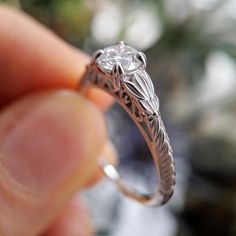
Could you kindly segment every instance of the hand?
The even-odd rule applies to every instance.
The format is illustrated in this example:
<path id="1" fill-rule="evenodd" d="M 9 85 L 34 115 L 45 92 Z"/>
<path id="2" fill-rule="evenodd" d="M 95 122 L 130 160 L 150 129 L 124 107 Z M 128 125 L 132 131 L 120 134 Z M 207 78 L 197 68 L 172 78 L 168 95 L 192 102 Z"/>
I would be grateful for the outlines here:
<path id="1" fill-rule="evenodd" d="M 85 67 L 89 60 L 88 56 L 65 43 L 32 19 L 6 7 L 1 6 L 0 12 L 0 131 L 0 236 L 32 236 L 36 235 L 59 236 L 88 236 L 93 234 L 92 225 L 87 209 L 79 197 L 69 200 L 77 191 L 87 187 L 96 182 L 102 175 L 97 164 L 97 160 L 101 155 L 113 160 L 115 155 L 114 151 L 107 138 L 106 129 L 101 111 L 107 108 L 112 101 L 107 95 L 92 89 L 88 95 L 88 99 L 83 98 L 78 92 L 73 92 L 77 86 Z"/>

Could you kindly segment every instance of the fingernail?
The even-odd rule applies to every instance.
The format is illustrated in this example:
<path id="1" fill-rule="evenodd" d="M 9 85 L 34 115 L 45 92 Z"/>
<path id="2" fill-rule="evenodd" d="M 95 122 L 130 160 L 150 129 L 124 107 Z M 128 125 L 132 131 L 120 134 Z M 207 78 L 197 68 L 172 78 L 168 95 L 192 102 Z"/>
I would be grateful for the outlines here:
<path id="1" fill-rule="evenodd" d="M 29 110 L 27 112 L 19 122 L 7 135 L 1 148 L 2 156 L 1 163 L 3 166 L 18 183 L 36 190 L 47 190 L 58 186 L 76 171 L 80 171 L 83 179 L 85 174 L 89 171 L 90 166 L 92 162 L 96 162 L 95 158 L 96 154 L 105 141 L 105 130 L 101 115 L 87 104 L 83 98 L 74 95 L 69 95 L 65 96 L 58 94 L 59 95 L 53 96 Z"/>

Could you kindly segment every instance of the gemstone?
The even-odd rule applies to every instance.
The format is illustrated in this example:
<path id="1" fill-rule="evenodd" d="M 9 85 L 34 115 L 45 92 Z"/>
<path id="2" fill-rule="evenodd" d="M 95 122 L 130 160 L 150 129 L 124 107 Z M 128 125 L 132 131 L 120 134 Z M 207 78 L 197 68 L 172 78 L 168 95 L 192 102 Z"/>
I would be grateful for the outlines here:
<path id="1" fill-rule="evenodd" d="M 137 50 L 123 43 L 119 43 L 119 44 L 105 48 L 103 53 L 96 59 L 96 62 L 100 69 L 105 72 L 111 73 L 113 67 L 116 63 L 120 63 L 125 73 L 130 73 L 138 69 L 142 64 L 142 62 L 137 58 L 138 52 Z"/>

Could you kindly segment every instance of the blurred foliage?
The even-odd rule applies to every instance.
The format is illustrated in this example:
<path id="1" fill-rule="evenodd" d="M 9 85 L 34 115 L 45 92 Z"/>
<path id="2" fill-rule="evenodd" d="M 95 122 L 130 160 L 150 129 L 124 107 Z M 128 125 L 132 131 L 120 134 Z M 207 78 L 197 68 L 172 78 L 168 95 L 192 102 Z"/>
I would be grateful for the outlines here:
<path id="1" fill-rule="evenodd" d="M 89 30 L 89 24 L 91 19 L 92 13 L 86 5 L 85 1 L 77 0 L 59 0 L 61 1 L 53 0 L 34 0 L 36 1 L 28 0 L 20 1 L 22 8 L 27 12 L 52 29 L 59 35 L 68 41 L 76 45 L 78 45 L 85 40 Z"/>

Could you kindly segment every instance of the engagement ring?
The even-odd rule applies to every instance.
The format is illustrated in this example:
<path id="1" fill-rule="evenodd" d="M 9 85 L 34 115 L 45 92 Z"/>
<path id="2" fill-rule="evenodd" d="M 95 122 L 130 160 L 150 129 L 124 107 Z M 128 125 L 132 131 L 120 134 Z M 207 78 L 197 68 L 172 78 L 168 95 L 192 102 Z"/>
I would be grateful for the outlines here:
<path id="1" fill-rule="evenodd" d="M 123 193 L 129 197 L 141 203 L 148 205 L 162 205 L 168 201 L 174 192 L 175 178 L 175 167 L 172 150 L 168 136 L 159 112 L 159 101 L 157 96 L 154 91 L 154 86 L 149 76 L 145 70 L 146 66 L 146 57 L 144 53 L 140 52 L 121 41 L 120 43 L 95 52 L 91 63 L 87 67 L 82 83 L 83 88 L 87 88 L 90 86 L 95 86 L 111 94 L 130 116 L 142 134 L 148 146 L 153 157 L 158 178 L 156 191 L 152 193 L 144 193 L 128 186 L 115 167 L 105 160 L 100 163 L 105 174 L 118 188 Z"/>

